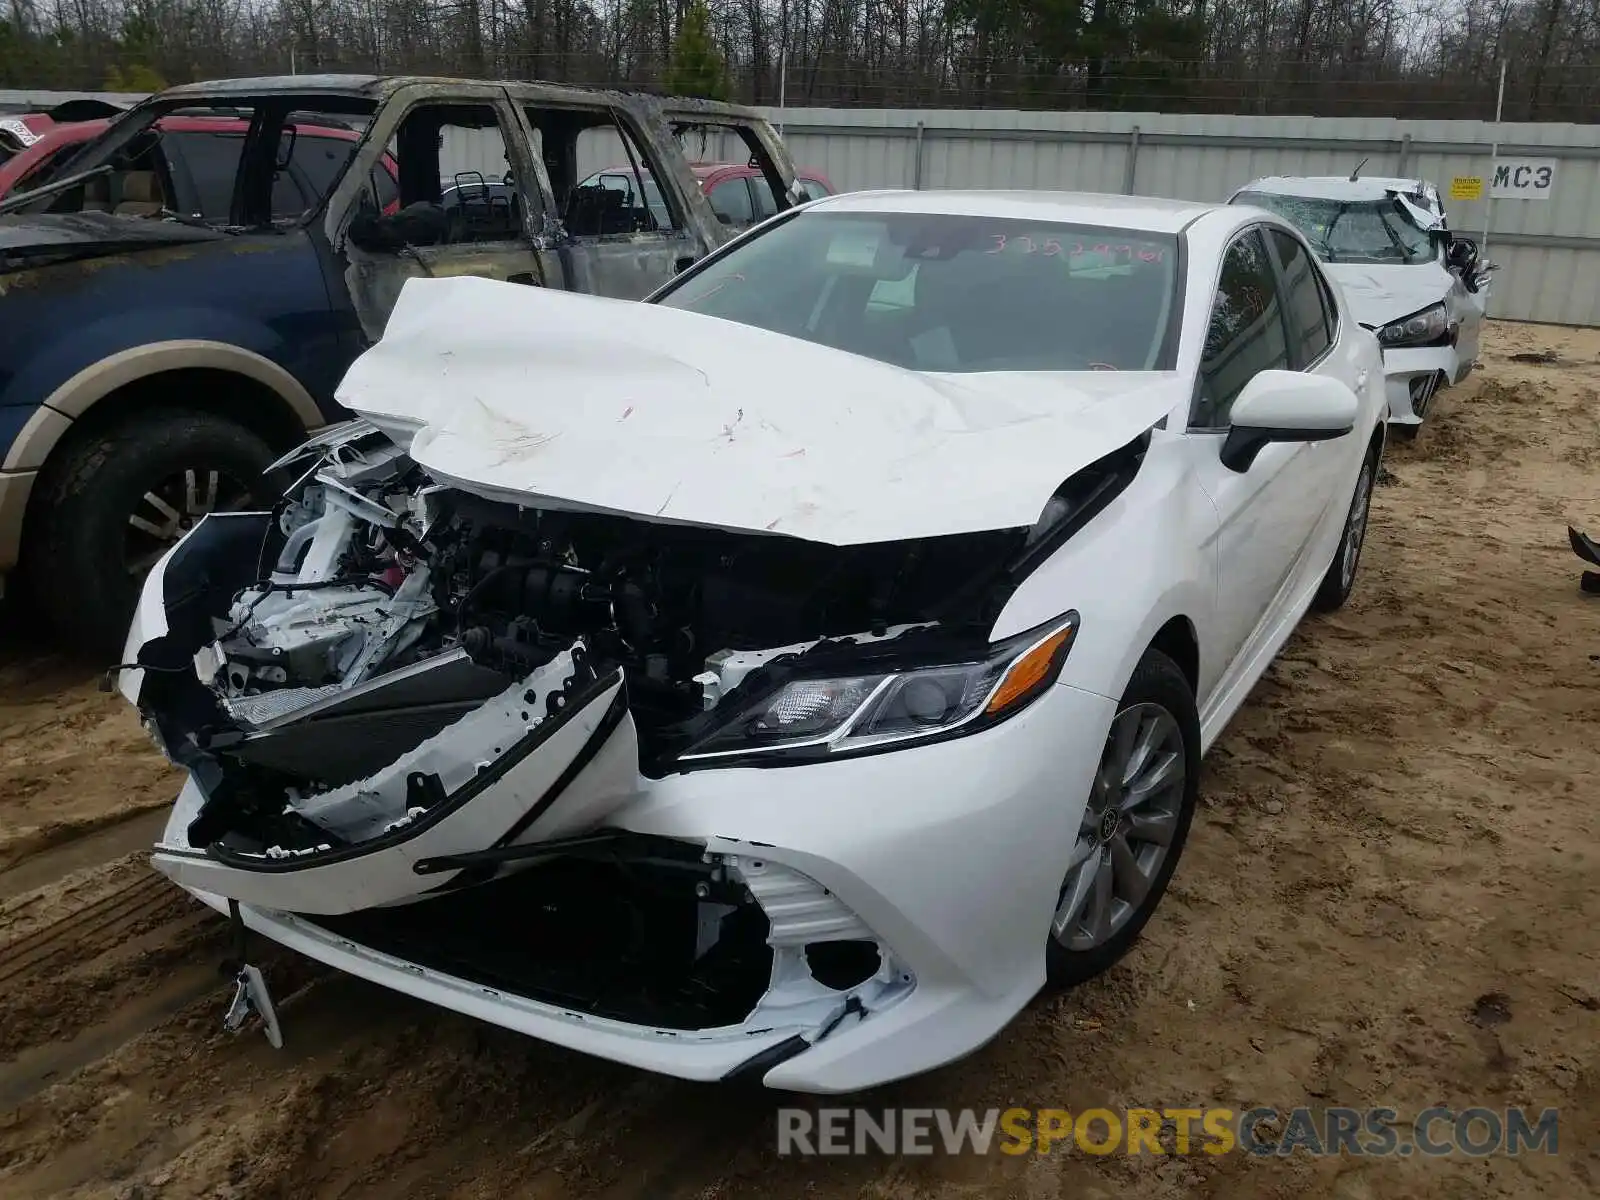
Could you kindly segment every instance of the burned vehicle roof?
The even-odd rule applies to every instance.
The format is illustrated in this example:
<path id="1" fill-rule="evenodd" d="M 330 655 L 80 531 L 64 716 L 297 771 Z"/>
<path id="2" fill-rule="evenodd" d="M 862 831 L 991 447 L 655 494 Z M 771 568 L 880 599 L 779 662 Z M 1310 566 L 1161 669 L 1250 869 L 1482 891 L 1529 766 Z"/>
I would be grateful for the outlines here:
<path id="1" fill-rule="evenodd" d="M 760 115 L 752 108 L 720 101 L 538 81 L 514 80 L 469 80 L 456 77 L 405 75 L 322 74 L 254 77 L 205 81 L 175 86 L 151 97 L 146 103 L 221 97 L 324 95 L 347 95 L 380 101 L 404 88 L 437 88 L 447 93 L 467 84 L 488 84 L 505 89 L 513 98 L 558 102 L 564 95 L 575 102 L 591 102 L 597 97 L 665 106 L 676 112 L 703 112 L 707 114 L 752 118 Z"/>

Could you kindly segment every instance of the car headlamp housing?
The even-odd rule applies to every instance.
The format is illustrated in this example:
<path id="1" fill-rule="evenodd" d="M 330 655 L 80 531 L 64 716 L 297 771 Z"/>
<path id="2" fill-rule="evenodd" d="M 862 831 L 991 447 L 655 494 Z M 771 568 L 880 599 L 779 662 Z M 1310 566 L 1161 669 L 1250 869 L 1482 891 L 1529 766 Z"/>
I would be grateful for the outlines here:
<path id="1" fill-rule="evenodd" d="M 970 661 L 892 670 L 876 669 L 855 674 L 792 677 L 734 711 L 724 722 L 677 757 L 684 767 L 812 762 L 951 738 L 989 728 L 1023 710 L 1055 682 L 1077 633 L 1079 614 L 1071 611 L 1056 620 L 993 645 L 985 656 Z"/>
<path id="2" fill-rule="evenodd" d="M 1381 327 L 1378 334 L 1381 344 L 1386 348 L 1420 347 L 1447 343 L 1455 331 L 1444 304 L 1440 302 Z"/>

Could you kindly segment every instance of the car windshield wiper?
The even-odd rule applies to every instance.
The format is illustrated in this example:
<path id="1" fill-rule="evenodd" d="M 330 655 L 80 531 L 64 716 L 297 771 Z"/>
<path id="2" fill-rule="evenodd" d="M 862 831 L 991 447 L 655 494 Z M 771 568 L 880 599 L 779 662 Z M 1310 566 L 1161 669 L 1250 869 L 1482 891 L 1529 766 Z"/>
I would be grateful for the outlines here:
<path id="1" fill-rule="evenodd" d="M 111 173 L 114 169 L 108 163 L 103 165 L 70 175 L 51 183 L 47 183 L 0 201 L 0 215 L 15 211 L 34 201 L 69 190 L 73 187 L 95 177 Z"/>
<path id="2" fill-rule="evenodd" d="M 1353 207 L 1349 201 L 1339 205 L 1326 225 L 1319 250 L 1325 257 L 1325 261 L 1332 262 L 1337 261 L 1337 257 L 1331 246 L 1332 234 L 1337 223 Z"/>

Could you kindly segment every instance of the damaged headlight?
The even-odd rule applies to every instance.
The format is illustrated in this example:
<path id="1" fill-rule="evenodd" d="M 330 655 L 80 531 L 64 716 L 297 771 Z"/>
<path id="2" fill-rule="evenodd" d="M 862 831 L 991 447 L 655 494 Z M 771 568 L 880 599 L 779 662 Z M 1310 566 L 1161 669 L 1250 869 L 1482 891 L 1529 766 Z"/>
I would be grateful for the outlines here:
<path id="1" fill-rule="evenodd" d="M 1379 340 L 1385 348 L 1396 348 L 1425 346 L 1447 340 L 1453 331 L 1451 322 L 1444 304 L 1438 303 L 1416 313 L 1384 326 L 1379 330 Z"/>
<path id="2" fill-rule="evenodd" d="M 1075 611 L 1054 622 L 997 644 L 988 656 L 978 661 L 861 675 L 793 679 L 735 713 L 726 723 L 679 756 L 683 762 L 767 755 L 811 761 L 843 754 L 955 736 L 990 727 L 1022 710 L 1056 681 L 1079 626 Z"/>

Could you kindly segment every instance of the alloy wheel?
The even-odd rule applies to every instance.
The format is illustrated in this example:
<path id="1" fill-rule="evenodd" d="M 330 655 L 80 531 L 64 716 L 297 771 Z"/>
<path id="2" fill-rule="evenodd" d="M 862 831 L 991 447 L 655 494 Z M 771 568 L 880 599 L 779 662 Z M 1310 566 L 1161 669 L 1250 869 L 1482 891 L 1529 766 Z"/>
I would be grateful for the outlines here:
<path id="1" fill-rule="evenodd" d="M 1373 480 L 1373 472 L 1370 459 L 1362 468 L 1347 520 L 1340 571 L 1341 586 L 1347 591 L 1353 584 L 1367 526 Z"/>
<path id="2" fill-rule="evenodd" d="M 130 576 L 141 577 L 179 540 L 205 516 L 211 513 L 237 511 L 247 508 L 253 501 L 250 487 L 226 472 L 208 468 L 191 467 L 175 473 L 160 481 L 136 502 L 128 518 L 123 562 Z"/>
<path id="3" fill-rule="evenodd" d="M 1182 730 L 1174 715 L 1159 703 L 1138 703 L 1121 710 L 1113 720 L 1051 926 L 1053 939 L 1070 951 L 1084 952 L 1104 944 L 1126 926 L 1151 893 L 1177 833 L 1185 792 L 1186 760 Z"/>

